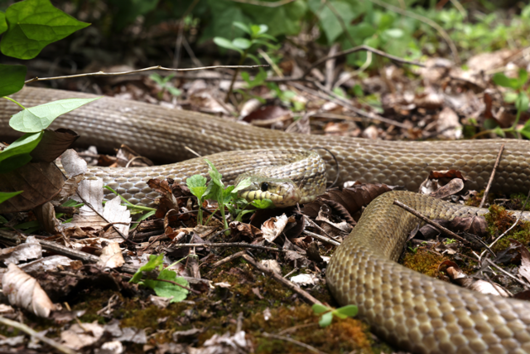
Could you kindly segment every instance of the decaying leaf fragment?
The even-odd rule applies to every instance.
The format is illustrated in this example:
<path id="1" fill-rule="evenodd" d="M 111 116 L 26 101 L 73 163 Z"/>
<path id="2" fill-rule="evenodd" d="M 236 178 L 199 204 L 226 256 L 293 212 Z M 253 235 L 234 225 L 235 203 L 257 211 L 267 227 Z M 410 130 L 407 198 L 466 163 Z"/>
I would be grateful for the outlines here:
<path id="1" fill-rule="evenodd" d="M 3 275 L 2 282 L 3 291 L 8 297 L 10 304 L 22 307 L 42 317 L 48 317 L 51 311 L 55 310 L 55 306 L 41 287 L 37 281 L 37 280 L 27 274 L 14 264 L 8 264 L 8 271 Z"/>

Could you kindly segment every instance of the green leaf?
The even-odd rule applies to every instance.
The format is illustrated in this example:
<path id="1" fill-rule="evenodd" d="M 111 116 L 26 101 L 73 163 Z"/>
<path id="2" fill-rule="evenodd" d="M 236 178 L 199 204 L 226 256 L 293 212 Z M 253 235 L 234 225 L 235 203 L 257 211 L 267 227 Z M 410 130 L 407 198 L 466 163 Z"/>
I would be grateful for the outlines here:
<path id="1" fill-rule="evenodd" d="M 206 191 L 207 187 L 206 186 L 207 179 L 203 176 L 201 175 L 194 175 L 186 179 L 186 184 L 190 190 L 193 195 L 199 199 L 201 199 Z"/>
<path id="2" fill-rule="evenodd" d="M 0 153 L 0 162 L 17 155 L 26 155 L 30 153 L 38 144 L 42 138 L 44 132 L 38 132 L 40 133 L 26 134 L 18 139 L 1 152 Z M 4 171 L 1 167 L 0 170 Z M 2 166 L 0 163 L 0 167 Z"/>
<path id="3" fill-rule="evenodd" d="M 518 111 L 523 112 L 527 111 L 529 106 L 529 101 L 528 97 L 525 92 L 520 92 L 516 100 L 515 104 Z"/>
<path id="4" fill-rule="evenodd" d="M 251 28 L 252 35 L 254 36 L 262 34 L 268 31 L 268 26 L 264 24 L 260 24 L 262 25 L 252 25 Z"/>
<path id="5" fill-rule="evenodd" d="M 232 42 L 225 38 L 219 37 L 214 37 L 213 41 L 216 44 L 220 47 L 237 51 L 242 54 L 243 54 L 243 51 L 239 48 L 235 46 Z"/>
<path id="6" fill-rule="evenodd" d="M 252 182 L 250 177 L 248 177 L 243 179 L 242 179 L 232 191 L 232 193 L 237 193 L 237 192 L 250 186 Z"/>
<path id="7" fill-rule="evenodd" d="M 234 21 L 233 24 L 236 28 L 237 27 L 245 32 L 249 34 L 252 34 L 252 32 L 250 28 L 246 25 L 240 22 L 236 21 Z"/>
<path id="8" fill-rule="evenodd" d="M 274 205 L 274 203 L 269 199 L 265 199 L 261 200 L 255 200 L 250 204 L 259 209 L 268 209 L 273 207 Z"/>
<path id="9" fill-rule="evenodd" d="M 18 191 L 14 192 L 0 192 L 0 203 L 2 203 L 7 200 L 19 194 L 23 193 L 23 191 Z"/>
<path id="10" fill-rule="evenodd" d="M 162 86 L 164 82 L 163 83 L 163 79 L 158 73 L 154 73 L 150 75 L 149 74 L 149 78 L 159 85 Z"/>
<path id="11" fill-rule="evenodd" d="M 247 49 L 252 45 L 251 41 L 245 38 L 237 38 L 232 41 L 232 44 L 236 47 L 240 49 L 246 50 Z"/>
<path id="12" fill-rule="evenodd" d="M 339 314 L 346 317 L 353 317 L 357 315 L 358 311 L 358 307 L 354 305 L 348 305 L 343 307 L 342 307 L 335 310 L 332 312 L 336 315 L 339 316 Z"/>
<path id="13" fill-rule="evenodd" d="M 145 271 L 151 271 L 155 270 L 158 266 L 162 265 L 163 263 L 164 254 L 161 254 L 157 256 L 155 255 L 150 255 L 149 257 L 149 261 L 144 265 L 138 269 L 138 270 L 129 281 L 131 283 L 139 283 L 143 274 L 141 274 Z"/>
<path id="14" fill-rule="evenodd" d="M 8 65 L 0 64 L 0 76 L 3 80 L 0 80 L 0 97 L 10 95 L 21 90 L 25 83 L 25 78 L 27 70 L 25 66 L 21 65 Z"/>
<path id="15" fill-rule="evenodd" d="M 362 88 L 359 84 L 355 84 L 352 89 L 355 96 L 359 97 L 363 97 L 364 95 L 363 89 Z"/>
<path id="16" fill-rule="evenodd" d="M 494 129 L 493 128 L 493 132 L 499 136 L 503 137 L 504 139 L 505 135 L 505 131 L 504 133 L 503 129 L 498 126 Z"/>
<path id="17" fill-rule="evenodd" d="M 383 32 L 387 35 L 392 38 L 400 38 L 404 36 L 404 31 L 400 29 L 394 28 L 393 29 L 389 29 Z"/>
<path id="18" fill-rule="evenodd" d="M 209 174 L 211 178 L 211 181 L 219 187 L 224 189 L 224 185 L 222 181 L 222 176 L 215 167 L 212 162 L 211 162 L 207 159 L 205 159 L 205 161 L 209 166 Z"/>
<path id="19" fill-rule="evenodd" d="M 176 97 L 176 96 L 180 96 L 182 93 L 182 91 L 177 88 L 170 86 L 166 87 L 166 88 L 170 94 Z"/>
<path id="20" fill-rule="evenodd" d="M 7 23 L 5 17 L 5 13 L 0 11 L 0 35 L 8 29 Z"/>
<path id="21" fill-rule="evenodd" d="M 332 309 L 324 305 L 320 304 L 315 304 L 311 306 L 314 313 L 314 314 L 318 314 L 316 315 L 332 310 Z"/>
<path id="22" fill-rule="evenodd" d="M 521 68 L 519 71 L 518 75 L 519 83 L 520 87 L 524 86 L 524 85 L 528 79 L 528 73 L 526 70 L 526 69 Z"/>
<path id="23" fill-rule="evenodd" d="M 326 327 L 330 325 L 332 321 L 333 316 L 331 312 L 329 312 L 324 314 L 323 314 L 319 322 L 320 327 Z"/>
<path id="24" fill-rule="evenodd" d="M 170 303 L 179 302 L 187 298 L 188 290 L 181 287 L 177 285 L 166 282 L 162 282 L 152 279 L 148 279 L 143 281 L 143 285 L 147 286 L 152 288 L 158 296 L 168 298 L 173 297 Z M 163 269 L 160 273 L 157 279 L 160 279 L 173 281 L 184 286 L 189 287 L 189 283 L 184 278 L 176 276 L 176 272 L 168 269 Z"/>
<path id="25" fill-rule="evenodd" d="M 56 8 L 51 4 L 49 0 L 25 0 L 11 5 L 7 10 L 5 15 L 9 28 L 3 37 L 0 43 L 0 49 L 5 55 L 21 59 L 31 59 L 38 55 L 45 46 L 68 36 L 78 30 L 88 26 L 90 24 L 79 21 Z"/>
<path id="26" fill-rule="evenodd" d="M 47 128 L 58 116 L 69 112 L 81 106 L 91 102 L 99 98 L 92 98 L 90 99 L 67 99 L 55 101 L 33 107 L 28 108 L 14 115 L 10 121 L 10 126 L 15 130 L 27 133 L 37 132 Z"/>
<path id="27" fill-rule="evenodd" d="M 519 79 L 512 78 L 508 78 L 505 74 L 501 73 L 495 73 L 492 79 L 495 84 L 500 86 L 514 89 L 518 89 L 520 85 L 519 83 Z"/>

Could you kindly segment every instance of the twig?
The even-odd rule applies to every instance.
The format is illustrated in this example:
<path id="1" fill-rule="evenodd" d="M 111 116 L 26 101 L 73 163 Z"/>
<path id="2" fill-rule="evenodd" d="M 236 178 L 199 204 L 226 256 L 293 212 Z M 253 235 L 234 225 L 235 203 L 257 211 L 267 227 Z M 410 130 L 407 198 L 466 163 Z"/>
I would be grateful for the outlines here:
<path id="1" fill-rule="evenodd" d="M 180 69 L 172 68 L 167 68 L 159 65 L 140 69 L 121 72 L 113 72 L 109 73 L 101 71 L 95 72 L 61 76 L 42 78 L 36 77 L 25 81 L 25 85 L 26 84 L 37 81 L 43 81 L 65 79 L 82 77 L 99 76 L 114 76 L 130 74 L 143 72 L 147 71 L 158 70 L 176 72 L 182 72 L 195 71 L 215 69 L 223 68 L 234 69 L 253 69 L 261 67 L 266 67 L 269 65 L 227 65 L 209 66 L 193 68 L 184 68 Z"/>
<path id="2" fill-rule="evenodd" d="M 441 232 L 446 234 L 463 242 L 468 244 L 472 244 L 471 242 L 465 239 L 453 232 L 437 223 L 431 220 L 422 214 L 408 206 L 397 200 L 394 200 L 394 204 L 402 208 L 420 219 L 426 223 L 432 226 Z"/>
<path id="3" fill-rule="evenodd" d="M 216 268 L 226 263 L 230 262 L 235 259 L 240 257 L 247 252 L 244 250 L 233 254 L 218 261 L 211 265 L 211 267 L 215 269 Z"/>
<path id="4" fill-rule="evenodd" d="M 314 347 L 299 341 L 284 336 L 276 335 L 265 332 L 261 333 L 261 335 L 267 338 L 270 338 L 282 340 L 302 347 L 312 352 L 314 352 L 320 354 L 328 354 L 326 353 L 321 351 Z"/>
<path id="5" fill-rule="evenodd" d="M 70 257 L 71 258 L 78 259 L 86 262 L 93 263 L 97 263 L 100 259 L 100 258 L 91 254 L 81 251 L 73 249 L 63 246 L 56 242 L 51 242 L 43 240 L 37 240 L 43 248 L 47 250 L 52 251 L 58 254 Z"/>
<path id="6" fill-rule="evenodd" d="M 437 30 L 448 45 L 452 53 L 453 59 L 457 65 L 460 63 L 459 57 L 457 49 L 455 45 L 445 30 L 435 22 L 423 16 L 402 9 L 379 0 L 368 0 L 374 3 L 385 8 L 398 13 L 402 15 L 416 19 L 429 25 Z"/>
<path id="7" fill-rule="evenodd" d="M 251 244 L 245 243 L 193 243 L 181 243 L 172 245 L 174 247 L 230 247 L 236 247 L 251 248 L 279 252 L 287 252 L 281 249 Z"/>
<path id="8" fill-rule="evenodd" d="M 317 82 L 313 82 L 318 88 L 325 92 L 329 97 L 319 92 L 293 82 L 293 86 L 314 96 L 328 101 L 333 102 L 344 107 L 360 116 L 373 120 L 376 120 L 387 124 L 396 126 L 405 129 L 409 128 L 407 125 L 388 119 L 371 112 L 369 113 L 355 107 L 350 103 L 346 100 L 338 96 L 331 91 L 330 90 L 326 90 L 324 86 Z"/>
<path id="9" fill-rule="evenodd" d="M 273 271 L 268 269 L 256 262 L 253 258 L 246 254 L 240 256 L 253 266 L 259 270 L 271 276 L 275 280 L 300 295 L 308 301 L 313 304 L 321 304 L 321 302 L 302 289 L 298 286 Z"/>
<path id="10" fill-rule="evenodd" d="M 258 6 L 267 7 L 273 8 L 285 5 L 295 1 L 297 0 L 282 0 L 274 2 L 269 2 L 250 0 L 232 0 L 230 1 L 246 4 Z"/>
<path id="11" fill-rule="evenodd" d="M 55 341 L 40 334 L 31 328 L 26 325 L 19 322 L 13 321 L 6 318 L 0 315 L 0 323 L 20 330 L 45 343 L 63 353 L 70 354 L 75 354 L 77 352 L 65 346 L 60 344 Z"/>
<path id="12" fill-rule="evenodd" d="M 198 291 L 194 290 L 190 288 L 180 284 L 174 281 L 165 279 L 153 279 L 153 280 L 162 282 L 166 282 L 171 284 L 176 285 L 191 292 L 195 294 L 202 294 Z"/>
<path id="13" fill-rule="evenodd" d="M 494 262 L 489 259 L 486 259 L 486 260 L 490 265 L 494 267 L 505 275 L 509 277 L 522 285 L 527 289 L 528 288 L 528 284 L 522 281 L 508 272 L 503 269 L 495 264 Z"/>
<path id="14" fill-rule="evenodd" d="M 521 218 L 523 214 L 527 204 L 530 198 L 530 189 L 527 195 L 527 197 L 521 211 L 512 226 L 494 240 L 489 246 L 490 248 L 494 245 L 503 237 L 517 225 Z M 480 255 L 479 259 L 479 263 L 480 262 L 485 252 L 484 250 Z"/>
<path id="15" fill-rule="evenodd" d="M 347 50 L 336 53 L 318 60 L 309 67 L 298 79 L 305 79 L 307 75 L 311 72 L 311 70 L 323 63 L 327 61 L 338 57 L 343 56 L 360 51 L 367 51 L 387 58 L 393 61 L 400 63 L 413 65 L 421 67 L 425 67 L 425 65 L 419 62 L 406 60 L 386 53 L 380 50 L 370 47 L 366 45 L 362 45 Z"/>
<path id="16" fill-rule="evenodd" d="M 304 229 L 303 233 L 308 235 L 321 241 L 327 243 L 331 244 L 335 246 L 339 246 L 341 243 L 337 241 L 332 239 L 325 236 L 319 235 L 315 233 L 305 230 Z"/>
<path id="17" fill-rule="evenodd" d="M 499 149 L 498 155 L 493 167 L 488 183 L 485 189 L 483 197 L 479 206 L 479 208 L 482 208 L 485 202 L 491 186 L 495 176 L 502 154 L 504 150 L 505 145 L 503 143 Z"/>

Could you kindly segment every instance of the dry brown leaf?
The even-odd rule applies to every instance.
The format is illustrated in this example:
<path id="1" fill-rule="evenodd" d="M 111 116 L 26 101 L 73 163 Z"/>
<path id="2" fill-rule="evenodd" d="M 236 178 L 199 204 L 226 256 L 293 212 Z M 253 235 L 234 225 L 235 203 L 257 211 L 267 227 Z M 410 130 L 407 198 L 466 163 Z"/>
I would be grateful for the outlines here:
<path id="1" fill-rule="evenodd" d="M 21 261 L 26 261 L 29 259 L 40 259 L 42 256 L 42 248 L 40 244 L 34 236 L 29 236 L 26 240 L 24 244 L 6 248 L 0 250 L 0 257 L 4 262 L 6 264 L 12 263 L 17 264 Z"/>
<path id="2" fill-rule="evenodd" d="M 264 239 L 271 243 L 283 232 L 288 221 L 287 215 L 283 214 L 277 217 L 272 218 L 264 222 L 261 228 L 263 235 Z"/>
<path id="3" fill-rule="evenodd" d="M 102 250 L 102 254 L 100 255 L 100 259 L 97 264 L 98 265 L 103 268 L 109 268 L 113 269 L 122 266 L 125 262 L 123 258 L 122 252 L 120 248 L 119 243 L 115 242 L 109 242 Z"/>
<path id="4" fill-rule="evenodd" d="M 79 324 L 74 324 L 67 330 L 61 332 L 61 338 L 63 342 L 66 346 L 75 350 L 80 350 L 85 347 L 90 346 L 96 343 L 101 338 L 105 331 L 103 326 L 97 324 L 97 320 L 92 323 L 83 323 L 82 326 Z"/>
<path id="5" fill-rule="evenodd" d="M 12 263 L 8 265 L 8 270 L 4 275 L 2 279 L 2 286 L 4 294 L 7 295 L 10 304 L 24 308 L 39 316 L 47 318 L 51 311 L 55 310 L 55 306 L 41 287 L 37 280 L 30 276 L 14 264 Z"/>

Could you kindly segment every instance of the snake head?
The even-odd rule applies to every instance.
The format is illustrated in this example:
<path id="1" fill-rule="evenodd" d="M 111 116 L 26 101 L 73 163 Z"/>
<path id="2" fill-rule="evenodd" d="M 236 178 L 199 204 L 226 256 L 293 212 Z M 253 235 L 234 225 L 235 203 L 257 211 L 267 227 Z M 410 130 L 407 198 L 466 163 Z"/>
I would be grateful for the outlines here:
<path id="1" fill-rule="evenodd" d="M 265 177 L 250 177 L 250 186 L 241 189 L 237 192 L 239 197 L 243 198 L 249 202 L 256 200 L 270 199 L 273 203 L 275 207 L 289 207 L 301 202 L 302 194 L 298 186 L 291 179 L 281 179 Z"/>

